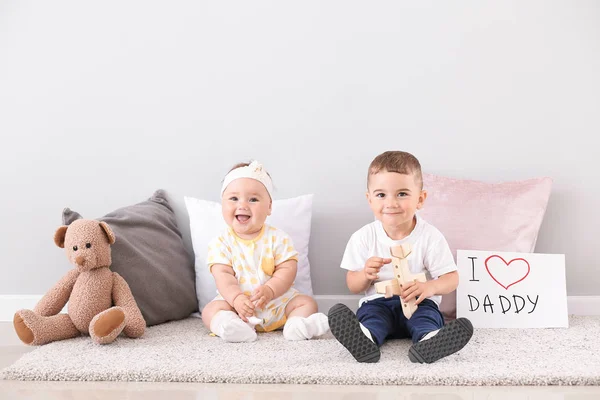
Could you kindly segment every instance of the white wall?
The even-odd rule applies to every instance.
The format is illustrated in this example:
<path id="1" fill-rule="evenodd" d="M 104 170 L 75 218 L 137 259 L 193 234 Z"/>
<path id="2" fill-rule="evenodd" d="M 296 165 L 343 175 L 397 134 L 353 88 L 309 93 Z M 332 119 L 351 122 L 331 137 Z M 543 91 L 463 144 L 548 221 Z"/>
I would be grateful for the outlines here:
<path id="1" fill-rule="evenodd" d="M 372 157 L 387 149 L 403 149 L 418 155 L 426 172 L 490 181 L 550 176 L 556 180 L 536 251 L 567 254 L 568 295 L 600 295 L 597 248 L 600 236 L 598 147 L 592 144 L 600 130 L 600 4 L 594 1 L 414 2 L 380 1 L 230 1 L 226 2 L 74 1 L 34 2 L 7 0 L 0 2 L 0 248 L 2 271 L 0 294 L 41 294 L 71 267 L 51 239 L 66 205 L 91 218 L 146 198 L 157 188 L 165 188 L 175 202 L 189 244 L 189 232 L 182 197 L 186 195 L 217 200 L 221 179 L 233 163 L 258 157 L 271 170 L 280 198 L 316 193 L 311 248 L 313 283 L 317 294 L 347 294 L 343 274 L 338 267 L 348 236 L 371 219 L 364 197 L 366 169 Z"/>

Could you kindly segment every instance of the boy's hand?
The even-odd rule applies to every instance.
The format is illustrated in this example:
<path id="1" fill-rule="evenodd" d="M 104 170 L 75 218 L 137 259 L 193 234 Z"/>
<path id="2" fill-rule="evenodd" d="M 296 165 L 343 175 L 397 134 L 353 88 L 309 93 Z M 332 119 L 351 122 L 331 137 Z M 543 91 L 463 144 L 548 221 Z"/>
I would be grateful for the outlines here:
<path id="1" fill-rule="evenodd" d="M 263 307 L 267 304 L 272 300 L 274 296 L 274 292 L 269 286 L 265 285 L 261 285 L 254 290 L 250 301 L 254 303 L 255 307 L 259 309 Z"/>
<path id="2" fill-rule="evenodd" d="M 417 281 L 413 281 L 403 285 L 402 289 L 402 293 L 401 297 L 404 302 L 407 302 L 418 297 L 415 302 L 417 305 L 427 298 L 432 296 L 436 294 L 435 291 L 434 286 L 432 281 L 422 282 Z"/>
<path id="3" fill-rule="evenodd" d="M 233 306 L 235 310 L 240 317 L 244 322 L 248 322 L 247 317 L 254 315 L 254 309 L 255 307 L 251 300 L 247 296 L 243 294 L 239 294 L 233 301 Z"/>
<path id="4" fill-rule="evenodd" d="M 369 280 L 374 280 L 378 279 L 378 275 L 379 271 L 385 264 L 389 264 L 392 260 L 390 258 L 372 257 L 367 260 L 365 264 L 364 270 L 365 277 Z"/>

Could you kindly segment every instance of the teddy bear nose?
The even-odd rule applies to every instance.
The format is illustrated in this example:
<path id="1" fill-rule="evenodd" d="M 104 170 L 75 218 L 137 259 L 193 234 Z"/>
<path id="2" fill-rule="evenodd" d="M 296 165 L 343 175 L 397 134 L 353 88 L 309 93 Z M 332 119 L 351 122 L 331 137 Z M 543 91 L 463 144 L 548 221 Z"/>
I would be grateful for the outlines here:
<path id="1" fill-rule="evenodd" d="M 77 256 L 75 260 L 78 265 L 83 265 L 84 261 L 85 263 L 85 258 L 82 256 Z"/>

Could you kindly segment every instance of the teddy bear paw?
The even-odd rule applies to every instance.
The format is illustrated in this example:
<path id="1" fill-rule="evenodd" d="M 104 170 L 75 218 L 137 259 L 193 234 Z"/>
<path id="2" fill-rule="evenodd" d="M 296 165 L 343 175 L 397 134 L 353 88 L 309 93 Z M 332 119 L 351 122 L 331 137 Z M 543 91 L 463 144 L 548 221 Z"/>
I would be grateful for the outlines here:
<path id="1" fill-rule="evenodd" d="M 126 325 L 125 314 L 121 307 L 113 307 L 102 312 L 94 317 L 90 323 L 89 333 L 94 341 L 99 344 L 107 344 L 113 342 L 120 334 Z"/>
<path id="2" fill-rule="evenodd" d="M 28 345 L 32 345 L 35 339 L 34 334 L 32 330 L 28 325 L 28 321 L 37 316 L 30 310 L 21 310 L 16 312 L 13 319 L 14 328 L 20 340 L 24 343 Z"/>

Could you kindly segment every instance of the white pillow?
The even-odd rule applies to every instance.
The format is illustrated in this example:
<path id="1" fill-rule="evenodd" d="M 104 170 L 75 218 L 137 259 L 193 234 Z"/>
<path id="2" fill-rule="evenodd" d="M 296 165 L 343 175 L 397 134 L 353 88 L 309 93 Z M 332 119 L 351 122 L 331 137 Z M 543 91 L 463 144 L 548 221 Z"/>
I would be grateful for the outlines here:
<path id="1" fill-rule="evenodd" d="M 195 256 L 196 290 L 200 310 L 217 295 L 214 279 L 207 266 L 207 253 L 208 243 L 223 230 L 227 227 L 222 216 L 220 203 L 188 197 L 184 197 L 187 210 L 189 215 L 192 241 Z M 290 236 L 296 249 L 299 254 L 297 275 L 295 280 L 294 287 L 303 293 L 309 295 L 313 295 L 308 256 L 308 252 L 311 223 L 313 194 L 287 199 L 273 201 L 272 210 L 272 215 L 267 218 L 266 223 L 284 231 Z"/>

